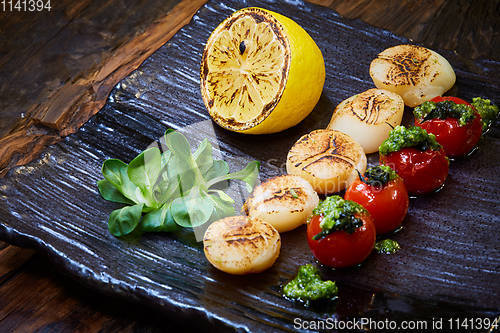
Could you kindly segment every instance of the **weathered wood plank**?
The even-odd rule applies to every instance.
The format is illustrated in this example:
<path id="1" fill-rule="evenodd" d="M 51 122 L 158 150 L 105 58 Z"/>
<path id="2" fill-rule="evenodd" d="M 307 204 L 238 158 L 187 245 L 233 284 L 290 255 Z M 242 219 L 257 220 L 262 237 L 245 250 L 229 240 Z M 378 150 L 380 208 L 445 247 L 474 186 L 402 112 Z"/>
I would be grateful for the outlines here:
<path id="1" fill-rule="evenodd" d="M 122 1 L 91 2 L 84 0 L 73 2 L 67 0 L 59 3 L 53 14 L 44 13 L 37 19 L 27 20 L 27 27 L 16 33 L 20 25 L 24 25 L 25 15 L 20 14 L 11 16 L 0 27 L 0 31 L 6 32 L 0 42 L 0 77 L 9 79 L 0 83 L 2 122 L 0 128 L 0 177 L 13 166 L 24 164 L 37 157 L 46 146 L 75 131 L 103 106 L 109 93 L 119 80 L 138 67 L 142 62 L 188 22 L 205 0 L 163 1 L 140 1 L 126 8 Z M 37 33 L 40 26 L 44 27 L 41 38 Z M 12 37 L 21 34 L 19 40 Z"/>
<path id="2" fill-rule="evenodd" d="M 499 47 L 500 43 L 500 2 L 496 0 L 482 0 L 476 1 L 458 0 L 454 1 L 434 0 L 417 1 L 411 0 L 352 0 L 348 1 L 342 0 L 307 0 L 313 3 L 332 8 L 342 15 L 349 18 L 358 18 L 372 25 L 386 29 L 398 35 L 404 36 L 431 48 L 454 50 L 465 59 L 483 58 L 496 60 L 500 59 Z"/>
<path id="3" fill-rule="evenodd" d="M 8 280 L 12 278 L 21 270 L 23 266 L 33 255 L 34 251 L 30 249 L 25 249 L 13 246 L 6 243 L 2 242 L 4 244 L 0 244 L 0 286 Z"/>
<path id="4" fill-rule="evenodd" d="M 68 280 L 57 272 L 45 257 L 35 255 L 25 263 L 22 270 L 17 272 L 14 278 L 9 279 L 0 283 L 0 332 L 32 332 L 36 331 L 45 332 L 97 332 L 104 331 L 135 332 L 139 331 L 156 332 L 178 329 L 174 323 L 163 321 L 159 314 L 147 308 L 114 299 L 87 289 Z M 31 256 L 32 251 L 12 246 L 8 246 L 9 253 L 0 253 L 0 271 L 7 267 L 15 268 L 18 264 L 8 263 L 10 255 Z"/>

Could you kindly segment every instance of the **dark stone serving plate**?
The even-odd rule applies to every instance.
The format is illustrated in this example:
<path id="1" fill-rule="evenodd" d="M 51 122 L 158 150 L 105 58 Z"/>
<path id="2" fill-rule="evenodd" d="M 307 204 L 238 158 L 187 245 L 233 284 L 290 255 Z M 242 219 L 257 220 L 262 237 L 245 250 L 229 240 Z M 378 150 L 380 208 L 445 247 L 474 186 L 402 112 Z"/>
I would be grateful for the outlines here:
<path id="1" fill-rule="evenodd" d="M 305 240 L 304 227 L 282 235 L 282 252 L 276 264 L 265 273 L 240 277 L 227 275 L 214 269 L 205 259 L 201 245 L 188 230 L 175 234 L 151 234 L 135 240 L 120 240 L 107 232 L 107 219 L 111 211 L 119 206 L 103 200 L 97 190 L 96 181 L 101 179 L 100 166 L 106 158 L 119 158 L 128 162 L 170 127 L 178 129 L 203 121 L 208 129 L 211 124 L 199 91 L 199 67 L 202 50 L 211 31 L 228 15 L 236 9 L 255 5 L 279 12 L 293 19 L 308 31 L 323 52 L 326 64 L 326 81 L 322 97 L 312 114 L 296 127 L 275 135 L 249 136 L 232 133 L 214 126 L 218 150 L 234 169 L 251 158 L 261 161 L 261 180 L 284 172 L 283 167 L 288 149 L 302 134 L 326 126 L 335 105 L 347 97 L 373 87 L 368 71 L 370 62 L 382 49 L 409 41 L 361 22 L 344 19 L 331 10 L 297 1 L 281 2 L 225 1 L 206 4 L 193 19 L 139 68 L 115 87 L 105 107 L 76 133 L 48 149 L 38 161 L 12 170 L 0 183 L 0 238 L 12 243 L 36 248 L 46 253 L 68 273 L 86 284 L 105 292 L 125 297 L 164 310 L 166 316 L 194 325 L 213 325 L 244 330 L 294 330 L 294 317 L 303 320 L 358 317 L 408 319 L 447 316 L 495 316 L 499 315 L 500 255 L 498 238 L 499 208 L 499 181 L 496 174 L 499 170 L 500 141 L 496 127 L 481 141 L 479 150 L 469 157 L 452 163 L 445 188 L 438 193 L 412 200 L 403 230 L 392 236 L 403 246 L 399 254 L 390 256 L 373 254 L 360 267 L 336 271 L 322 270 L 324 277 L 336 280 L 340 286 L 340 296 L 334 307 L 313 310 L 291 303 L 280 295 L 280 286 L 295 275 L 298 265 L 314 262 Z M 467 99 L 484 95 L 500 102 L 500 63 L 488 60 L 466 61 L 457 57 L 453 52 L 438 50 L 451 62 L 457 74 L 457 82 L 454 94 Z M 371 165 L 377 162 L 376 154 L 368 157 Z"/>

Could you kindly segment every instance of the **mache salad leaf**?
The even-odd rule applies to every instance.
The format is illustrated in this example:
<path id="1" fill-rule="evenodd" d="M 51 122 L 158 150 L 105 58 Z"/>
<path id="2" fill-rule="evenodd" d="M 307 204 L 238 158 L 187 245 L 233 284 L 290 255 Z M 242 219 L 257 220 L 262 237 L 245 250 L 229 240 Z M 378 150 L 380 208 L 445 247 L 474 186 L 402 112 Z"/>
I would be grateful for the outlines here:
<path id="1" fill-rule="evenodd" d="M 235 211 L 233 198 L 220 189 L 220 185 L 232 180 L 242 180 L 250 193 L 258 180 L 259 161 L 250 161 L 244 169 L 231 173 L 226 161 L 213 159 L 212 146 L 207 139 L 203 140 L 193 154 L 187 138 L 178 131 L 167 130 L 164 137 L 166 148 L 162 153 L 157 145 L 142 152 L 128 164 L 118 159 L 109 159 L 104 162 L 102 168 L 104 179 L 97 182 L 100 194 L 106 200 L 127 205 L 110 213 L 108 224 L 109 232 L 118 238 L 136 232 L 171 232 L 183 227 L 196 227 L 227 216 L 234 215 Z"/>

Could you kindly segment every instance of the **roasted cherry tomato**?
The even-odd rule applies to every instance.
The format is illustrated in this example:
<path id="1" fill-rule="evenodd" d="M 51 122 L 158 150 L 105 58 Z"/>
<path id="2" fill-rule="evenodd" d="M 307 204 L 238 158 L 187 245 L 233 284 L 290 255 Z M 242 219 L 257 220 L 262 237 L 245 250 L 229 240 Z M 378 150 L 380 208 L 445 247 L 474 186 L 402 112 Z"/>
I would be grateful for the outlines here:
<path id="1" fill-rule="evenodd" d="M 378 166 L 368 169 L 364 176 L 354 181 L 346 191 L 344 198 L 358 203 L 368 210 L 372 218 L 375 225 L 377 234 L 383 234 L 394 230 L 401 225 L 407 213 L 409 202 L 408 194 L 402 178 L 398 176 L 394 170 L 386 166 Z"/>
<path id="2" fill-rule="evenodd" d="M 412 194 L 422 194 L 434 191 L 444 184 L 448 174 L 449 162 L 443 149 L 435 150 L 430 149 L 422 151 L 413 147 L 409 147 L 393 152 L 386 155 L 380 154 L 380 163 L 389 166 L 397 172 L 397 173 L 404 181 L 407 191 Z"/>
<path id="3" fill-rule="evenodd" d="M 332 217 L 322 213 L 313 216 L 307 226 L 307 235 L 308 243 L 315 257 L 323 264 L 330 267 L 338 268 L 352 266 L 360 263 L 366 259 L 373 249 L 376 237 L 376 231 L 371 216 L 364 208 L 362 212 L 357 212 L 350 216 L 348 212 L 344 215 L 341 214 L 342 218 L 349 216 L 358 222 L 357 226 L 352 226 L 345 230 L 336 230 L 325 234 L 325 230 L 321 225 L 322 221 Z M 337 226 L 342 225 L 343 221 L 335 221 L 333 225 Z M 340 197 L 334 196 L 343 201 Z M 353 202 L 349 203 L 357 204 Z"/>
<path id="4" fill-rule="evenodd" d="M 450 101 L 456 104 L 461 104 L 469 106 L 473 109 L 473 119 L 468 119 L 465 123 L 461 124 L 459 118 L 459 113 L 454 117 L 446 116 L 446 111 L 442 112 L 441 116 L 424 120 L 418 117 L 418 112 L 415 113 L 415 125 L 425 129 L 427 132 L 432 133 L 436 136 L 436 140 L 442 145 L 447 156 L 452 157 L 457 157 L 462 156 L 468 153 L 477 145 L 482 133 L 482 124 L 481 117 L 474 107 L 462 99 L 448 96 L 444 97 L 439 96 L 430 101 L 436 103 L 446 101 Z"/>

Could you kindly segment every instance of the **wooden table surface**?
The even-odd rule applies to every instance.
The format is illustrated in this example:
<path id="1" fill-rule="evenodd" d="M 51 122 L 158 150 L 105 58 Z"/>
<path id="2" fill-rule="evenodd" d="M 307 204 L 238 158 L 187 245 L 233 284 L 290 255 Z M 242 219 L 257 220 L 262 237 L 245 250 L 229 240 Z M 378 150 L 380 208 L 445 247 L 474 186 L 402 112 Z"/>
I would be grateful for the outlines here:
<path id="1" fill-rule="evenodd" d="M 25 164 L 38 157 L 45 147 L 74 132 L 103 106 L 112 87 L 132 71 L 182 27 L 205 2 L 204 0 L 161 0 L 125 1 L 54 0 L 51 12 L 32 13 L 0 12 L 0 176 L 8 176 L 8 170 L 17 165 Z M 86 332 L 105 331 L 160 331 L 179 329 L 180 323 L 165 322 L 160 314 L 144 307 L 95 292 L 66 277 L 51 264 L 49 259 L 29 249 L 20 248 L 0 241 L 0 332 L 21 331 L 82 331 Z M 348 18 L 359 19 L 402 35 L 431 48 L 453 49 L 474 68 L 473 59 L 481 58 L 499 60 L 500 30 L 500 1 L 430 0 L 423 1 L 377 0 L 309 0 L 314 3 L 332 8 Z"/>

